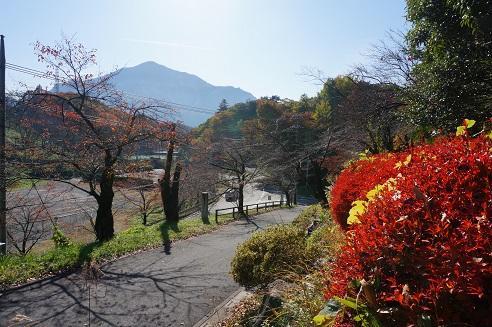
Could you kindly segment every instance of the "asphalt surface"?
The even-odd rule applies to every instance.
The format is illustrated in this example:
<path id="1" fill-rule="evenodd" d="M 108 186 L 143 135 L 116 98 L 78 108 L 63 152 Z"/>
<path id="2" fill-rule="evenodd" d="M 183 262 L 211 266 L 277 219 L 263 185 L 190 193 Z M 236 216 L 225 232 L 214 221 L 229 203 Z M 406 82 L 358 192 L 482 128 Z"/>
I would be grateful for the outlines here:
<path id="1" fill-rule="evenodd" d="M 30 219 L 34 221 L 30 239 L 37 239 L 44 240 L 52 237 L 52 224 L 48 216 L 54 219 L 66 233 L 73 229 L 82 226 L 86 226 L 90 217 L 96 217 L 97 203 L 93 197 L 65 183 L 57 182 L 39 186 L 38 193 L 28 189 L 9 192 L 7 203 L 10 207 L 26 206 L 33 210 L 40 207 L 43 202 L 47 211 L 39 217 Z M 244 204 L 255 204 L 274 200 L 279 201 L 282 197 L 279 192 L 257 188 L 257 184 L 251 183 L 244 188 Z M 129 190 L 121 188 L 116 188 L 115 196 L 113 202 L 113 213 L 123 210 L 135 208 L 122 193 L 130 196 Z M 214 214 L 215 210 L 237 206 L 236 202 L 227 202 L 222 195 L 218 201 L 210 206 L 209 213 Z M 9 230 L 16 240 L 21 241 L 23 237 L 21 226 L 15 224 L 9 215 L 7 219 Z M 10 214 L 18 217 L 21 222 L 26 225 L 24 217 L 26 211 L 22 212 L 20 208 L 15 208 Z M 154 183 L 163 171 L 156 169 L 150 177 Z M 13 246 L 9 243 L 9 249 L 15 253 Z M 232 210 L 224 210 L 221 214 L 232 212 Z M 78 184 L 83 187 L 88 187 L 84 184 Z M 77 184 L 77 180 L 70 181 Z M 131 197 L 139 196 L 135 194 Z"/>
<path id="2" fill-rule="evenodd" d="M 0 295 L 0 326 L 88 326 L 90 321 L 90 326 L 192 326 L 240 287 L 229 276 L 231 259 L 238 244 L 250 237 L 251 233 L 272 224 L 290 223 L 304 207 L 274 211 L 257 216 L 251 222 L 237 221 L 209 234 L 174 243 L 170 254 L 166 255 L 163 248 L 156 249 L 129 256 L 101 266 L 104 275 L 95 282 L 87 282 L 82 273 L 75 273 L 62 277 L 55 277 L 18 288 Z"/>

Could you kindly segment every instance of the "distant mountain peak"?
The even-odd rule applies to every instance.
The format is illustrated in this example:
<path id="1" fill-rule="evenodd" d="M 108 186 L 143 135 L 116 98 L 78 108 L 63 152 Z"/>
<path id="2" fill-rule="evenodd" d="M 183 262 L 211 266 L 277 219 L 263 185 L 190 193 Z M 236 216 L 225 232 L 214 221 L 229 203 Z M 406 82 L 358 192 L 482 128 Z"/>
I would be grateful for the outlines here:
<path id="1" fill-rule="evenodd" d="M 230 105 L 255 99 L 251 93 L 245 91 L 240 88 L 231 86 L 216 86 L 209 83 L 197 76 L 189 73 L 178 71 L 153 61 L 146 61 L 135 66 L 122 68 L 118 72 L 112 79 L 111 82 L 115 87 L 125 93 L 146 97 L 159 99 L 183 105 L 176 108 L 177 112 L 176 119 L 181 121 L 188 126 L 194 127 L 206 121 L 217 110 L 222 99 L 226 99 L 227 103 Z M 197 112 L 197 108 L 205 109 Z"/>

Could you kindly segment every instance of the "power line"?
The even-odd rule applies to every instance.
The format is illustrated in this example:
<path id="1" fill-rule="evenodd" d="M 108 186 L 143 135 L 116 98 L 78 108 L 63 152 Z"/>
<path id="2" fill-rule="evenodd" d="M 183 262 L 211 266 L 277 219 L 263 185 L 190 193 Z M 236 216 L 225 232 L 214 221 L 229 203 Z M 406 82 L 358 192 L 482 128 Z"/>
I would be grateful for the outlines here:
<path id="1" fill-rule="evenodd" d="M 36 71 L 21 67 L 18 67 L 8 63 L 7 62 L 6 67 L 7 69 L 18 72 L 30 75 L 35 77 L 47 79 L 56 81 L 56 79 L 48 74 Z"/>
<path id="2" fill-rule="evenodd" d="M 164 104 L 164 106 L 178 107 L 178 109 L 199 113 L 208 114 L 215 114 L 216 110 L 208 108 L 201 107 L 185 104 L 174 102 L 168 100 L 160 99 L 154 97 L 144 96 L 134 94 L 127 92 L 122 92 L 122 94 L 130 98 L 143 99 L 150 100 L 154 101 L 158 103 Z M 23 66 L 10 63 L 6 63 L 6 67 L 10 70 L 30 75 L 35 77 L 52 80 L 57 82 L 61 81 L 64 82 L 64 79 L 59 77 L 53 76 L 45 72 Z"/>

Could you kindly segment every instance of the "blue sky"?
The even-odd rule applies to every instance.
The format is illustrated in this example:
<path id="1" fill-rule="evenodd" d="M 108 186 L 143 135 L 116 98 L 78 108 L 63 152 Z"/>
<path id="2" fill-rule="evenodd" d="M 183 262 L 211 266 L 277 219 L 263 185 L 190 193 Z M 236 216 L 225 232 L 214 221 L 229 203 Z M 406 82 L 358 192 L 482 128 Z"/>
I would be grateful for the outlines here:
<path id="1" fill-rule="evenodd" d="M 98 62 L 102 71 L 110 71 L 116 67 L 132 66 L 151 60 L 175 69 L 195 74 L 214 85 L 232 85 L 251 92 L 256 96 L 275 95 L 296 99 L 302 94 L 314 95 L 320 87 L 299 74 L 307 67 L 319 68 L 328 76 L 334 76 L 348 72 L 353 65 L 365 61 L 364 55 L 373 44 L 384 38 L 388 30 L 406 30 L 405 0 L 303 0 L 119 0 L 53 1 L 26 0 L 22 1 L 3 1 L 0 33 L 6 36 L 7 62 L 38 69 L 42 69 L 32 51 L 32 44 L 38 40 L 45 43 L 52 43 L 61 38 L 62 33 L 69 36 L 76 34 L 77 40 L 90 48 L 98 48 Z M 29 76 L 7 71 L 7 89 L 17 88 L 18 83 L 49 85 L 48 81 L 33 80 Z"/>

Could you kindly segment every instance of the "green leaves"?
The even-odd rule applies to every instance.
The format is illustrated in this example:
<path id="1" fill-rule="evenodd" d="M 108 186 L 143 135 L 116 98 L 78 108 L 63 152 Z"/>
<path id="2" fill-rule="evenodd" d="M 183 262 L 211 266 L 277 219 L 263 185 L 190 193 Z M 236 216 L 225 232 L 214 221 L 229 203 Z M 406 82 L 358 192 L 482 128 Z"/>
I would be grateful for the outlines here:
<path id="1" fill-rule="evenodd" d="M 412 26 L 407 35 L 411 54 L 418 63 L 412 71 L 413 84 L 406 92 L 409 114 L 413 122 L 421 126 L 431 126 L 450 132 L 466 117 L 473 117 L 479 121 L 483 121 L 491 116 L 487 100 L 492 92 L 492 80 L 485 75 L 492 67 L 492 33 L 486 22 L 490 22 L 490 3 L 486 1 L 462 0 L 407 0 L 407 17 Z M 463 135 L 465 129 L 459 128 L 456 135 Z"/>
<path id="2" fill-rule="evenodd" d="M 356 299 L 349 297 L 342 298 L 334 297 L 333 299 L 337 301 L 342 305 L 356 312 L 356 314 L 353 319 L 354 321 L 358 322 L 361 326 L 366 327 L 382 327 L 382 325 L 379 321 L 375 313 L 364 304 L 361 303 Z"/>

